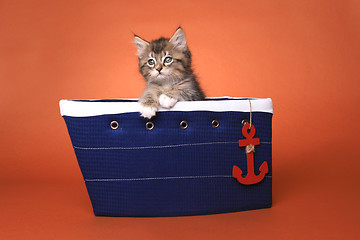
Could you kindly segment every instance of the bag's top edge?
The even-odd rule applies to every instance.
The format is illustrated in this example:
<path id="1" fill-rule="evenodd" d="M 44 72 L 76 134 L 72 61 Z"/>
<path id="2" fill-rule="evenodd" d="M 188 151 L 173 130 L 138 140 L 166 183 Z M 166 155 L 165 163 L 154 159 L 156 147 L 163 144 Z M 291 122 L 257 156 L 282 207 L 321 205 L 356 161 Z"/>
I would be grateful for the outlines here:
<path id="1" fill-rule="evenodd" d="M 165 109 L 160 107 L 158 111 L 207 111 L 222 112 L 231 111 L 250 112 L 250 106 L 249 99 L 251 102 L 251 110 L 254 112 L 262 112 L 273 113 L 272 99 L 268 98 L 249 98 L 227 97 L 217 97 L 213 98 L 207 98 L 203 101 L 184 101 L 178 102 L 172 109 Z M 100 99 L 98 100 L 60 100 L 60 112 L 62 116 L 81 117 L 85 117 L 102 115 L 113 114 L 118 114 L 132 112 L 140 112 L 140 106 L 137 99 Z"/>

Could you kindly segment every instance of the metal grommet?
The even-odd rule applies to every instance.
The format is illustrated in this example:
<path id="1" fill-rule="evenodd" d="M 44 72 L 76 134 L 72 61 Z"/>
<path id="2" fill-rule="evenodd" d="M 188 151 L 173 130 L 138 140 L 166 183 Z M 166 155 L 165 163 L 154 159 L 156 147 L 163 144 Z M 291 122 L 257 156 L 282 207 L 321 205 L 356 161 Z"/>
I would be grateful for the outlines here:
<path id="1" fill-rule="evenodd" d="M 146 125 L 146 129 L 148 130 L 152 130 L 154 128 L 154 124 L 151 122 L 147 122 Z"/>
<path id="2" fill-rule="evenodd" d="M 185 121 L 181 121 L 180 123 L 180 127 L 183 129 L 187 129 L 188 127 L 188 123 Z"/>
<path id="3" fill-rule="evenodd" d="M 117 121 L 113 121 L 110 123 L 110 127 L 114 130 L 118 129 L 119 125 Z"/>
<path id="4" fill-rule="evenodd" d="M 212 126 L 215 128 L 218 128 L 220 124 L 218 120 L 213 120 L 212 122 Z"/>
<path id="5" fill-rule="evenodd" d="M 242 120 L 241 124 L 244 126 L 244 125 L 249 123 L 250 122 L 246 119 Z"/>

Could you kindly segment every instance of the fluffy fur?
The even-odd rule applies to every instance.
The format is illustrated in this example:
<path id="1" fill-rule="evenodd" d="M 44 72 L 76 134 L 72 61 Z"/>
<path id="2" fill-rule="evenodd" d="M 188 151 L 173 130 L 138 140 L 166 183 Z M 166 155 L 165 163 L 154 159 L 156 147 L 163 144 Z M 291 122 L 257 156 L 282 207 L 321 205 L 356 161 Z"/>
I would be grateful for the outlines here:
<path id="1" fill-rule="evenodd" d="M 205 96 L 198 83 L 191 67 L 191 54 L 187 45 L 185 35 L 182 29 L 178 28 L 174 34 L 170 39 L 162 38 L 148 42 L 135 35 L 135 43 L 138 51 L 139 65 L 139 70 L 145 79 L 147 85 L 139 101 L 141 107 L 140 111 L 142 116 L 149 119 L 156 115 L 159 105 L 164 108 L 171 108 L 179 101 L 192 101 L 203 100 Z"/>

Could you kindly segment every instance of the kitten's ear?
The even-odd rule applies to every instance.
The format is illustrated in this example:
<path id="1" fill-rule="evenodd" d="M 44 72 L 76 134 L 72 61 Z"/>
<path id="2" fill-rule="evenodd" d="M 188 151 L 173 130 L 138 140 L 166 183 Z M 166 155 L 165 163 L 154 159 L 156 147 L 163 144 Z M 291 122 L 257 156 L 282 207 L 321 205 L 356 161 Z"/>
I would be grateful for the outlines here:
<path id="1" fill-rule="evenodd" d="M 186 39 L 184 31 L 179 27 L 175 33 L 174 34 L 169 41 L 170 42 L 174 45 L 174 48 L 179 48 L 177 49 L 185 50 L 187 47 Z"/>
<path id="2" fill-rule="evenodd" d="M 145 50 L 149 44 L 148 42 L 135 35 L 134 40 L 135 43 L 138 51 L 137 55 L 139 56 L 143 55 L 143 54 Z"/>

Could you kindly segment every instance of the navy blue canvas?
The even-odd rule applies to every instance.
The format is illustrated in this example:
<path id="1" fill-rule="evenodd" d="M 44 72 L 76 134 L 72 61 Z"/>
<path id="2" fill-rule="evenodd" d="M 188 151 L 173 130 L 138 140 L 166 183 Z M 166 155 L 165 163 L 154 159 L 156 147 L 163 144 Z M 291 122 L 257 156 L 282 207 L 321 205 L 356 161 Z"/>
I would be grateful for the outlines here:
<path id="1" fill-rule="evenodd" d="M 146 120 L 140 117 L 138 112 L 87 117 L 74 117 L 64 116 L 81 171 L 92 203 L 95 215 L 100 216 L 173 216 L 206 214 L 239 211 L 270 207 L 272 199 L 272 166 L 271 162 L 272 146 L 272 114 L 263 112 L 252 112 L 252 122 L 256 128 L 256 138 L 260 138 L 260 145 L 256 146 L 254 155 L 255 173 L 259 174 L 258 168 L 266 160 L 269 166 L 269 171 L 260 183 L 248 186 L 240 184 L 232 175 L 232 169 L 234 165 L 241 167 L 245 176 L 247 167 L 245 149 L 239 147 L 238 140 L 243 139 L 241 121 L 249 118 L 249 112 L 223 112 L 195 111 L 187 112 L 167 111 L 158 113 L 152 121 L 154 125 L 153 131 L 145 128 Z M 111 129 L 110 125 L 111 121 L 116 121 L 120 124 L 117 130 Z M 188 129 L 181 129 L 179 123 L 184 120 L 188 123 Z M 218 128 L 213 128 L 212 123 L 215 118 L 220 124 Z"/>

